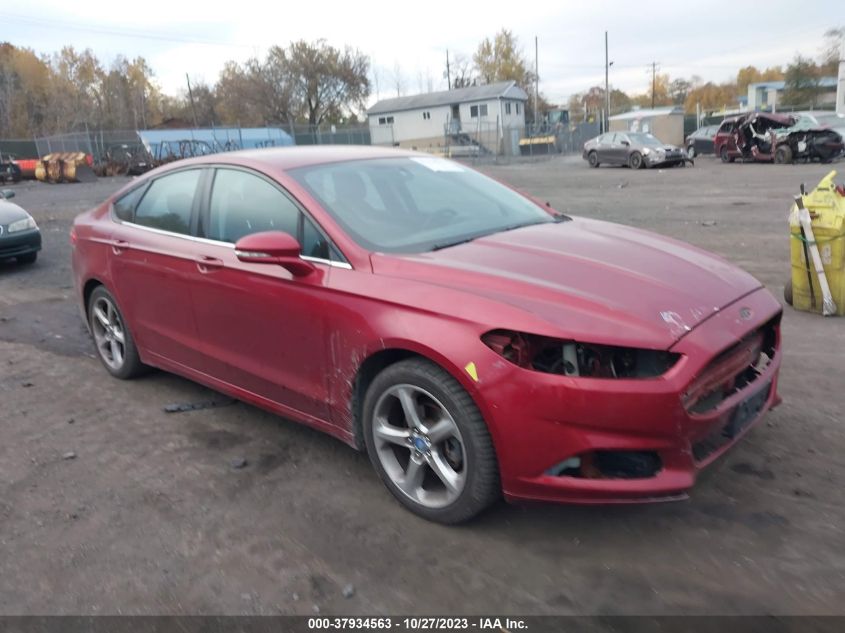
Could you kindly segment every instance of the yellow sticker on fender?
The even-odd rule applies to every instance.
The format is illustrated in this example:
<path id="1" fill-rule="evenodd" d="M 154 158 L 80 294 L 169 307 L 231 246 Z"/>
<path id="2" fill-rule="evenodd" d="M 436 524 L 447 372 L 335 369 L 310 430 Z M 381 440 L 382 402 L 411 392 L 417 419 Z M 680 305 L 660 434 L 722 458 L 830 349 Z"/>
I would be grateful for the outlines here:
<path id="1" fill-rule="evenodd" d="M 474 362 L 470 362 L 465 366 L 465 370 L 475 382 L 478 382 L 478 375 L 476 366 Z"/>

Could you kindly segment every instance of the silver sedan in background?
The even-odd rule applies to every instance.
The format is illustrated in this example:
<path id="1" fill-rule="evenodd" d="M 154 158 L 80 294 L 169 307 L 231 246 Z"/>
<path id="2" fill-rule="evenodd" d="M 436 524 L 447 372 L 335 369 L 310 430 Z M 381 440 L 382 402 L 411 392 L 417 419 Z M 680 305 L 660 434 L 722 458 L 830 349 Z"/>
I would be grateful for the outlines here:
<path id="1" fill-rule="evenodd" d="M 633 169 L 644 167 L 667 166 L 684 166 L 689 159 L 680 147 L 662 142 L 650 133 L 636 132 L 609 132 L 587 141 L 584 145 L 582 156 L 591 167 L 599 167 L 601 163 L 627 166 Z"/>

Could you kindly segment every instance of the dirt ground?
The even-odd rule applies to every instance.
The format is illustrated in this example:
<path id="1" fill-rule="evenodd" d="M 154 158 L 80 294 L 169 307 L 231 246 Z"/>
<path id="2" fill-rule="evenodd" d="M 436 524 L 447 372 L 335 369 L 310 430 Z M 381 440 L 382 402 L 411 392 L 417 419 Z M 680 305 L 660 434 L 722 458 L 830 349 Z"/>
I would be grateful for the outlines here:
<path id="1" fill-rule="evenodd" d="M 365 456 L 324 435 L 243 404 L 169 415 L 164 405 L 212 398 L 206 389 L 163 372 L 129 383 L 109 378 L 95 357 L 71 295 L 68 232 L 73 216 L 103 199 L 124 181 L 105 178 L 90 185 L 18 184 L 16 201 L 33 213 L 44 233 L 44 252 L 32 268 L 0 262 L 0 614 L 328 614 L 462 613 L 469 614 L 845 614 L 845 371 L 845 319 L 827 319 L 786 309 L 783 327 L 785 354 L 780 386 L 785 403 L 701 477 L 690 501 L 647 506 L 609 507 L 512 506 L 502 503 L 468 526 L 449 528 L 430 524 L 403 510 L 384 489 Z M 579 157 L 559 157 L 540 162 L 482 168 L 564 211 L 651 229 L 720 253 L 762 280 L 778 298 L 789 271 L 786 210 L 801 181 L 814 186 L 829 166 L 723 165 L 705 157 L 692 169 L 637 171 L 619 168 L 588 169 Z M 230 467 L 235 457 L 249 460 L 244 469 Z"/>

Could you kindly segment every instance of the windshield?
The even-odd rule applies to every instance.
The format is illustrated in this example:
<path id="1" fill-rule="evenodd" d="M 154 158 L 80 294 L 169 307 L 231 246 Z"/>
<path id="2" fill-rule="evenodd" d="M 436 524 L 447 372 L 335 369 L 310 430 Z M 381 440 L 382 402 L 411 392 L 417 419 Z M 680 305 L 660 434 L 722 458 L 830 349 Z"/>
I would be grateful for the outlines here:
<path id="1" fill-rule="evenodd" d="M 647 146 L 660 146 L 662 144 L 657 138 L 650 134 L 644 133 L 629 133 L 628 136 L 632 144 Z"/>
<path id="2" fill-rule="evenodd" d="M 372 251 L 402 253 L 416 253 L 443 248 L 479 237 L 538 223 L 555 222 L 554 218 L 535 203 L 491 179 L 451 161 L 439 158 L 422 156 L 342 162 L 298 168 L 289 172 L 326 210 L 358 244 Z"/>

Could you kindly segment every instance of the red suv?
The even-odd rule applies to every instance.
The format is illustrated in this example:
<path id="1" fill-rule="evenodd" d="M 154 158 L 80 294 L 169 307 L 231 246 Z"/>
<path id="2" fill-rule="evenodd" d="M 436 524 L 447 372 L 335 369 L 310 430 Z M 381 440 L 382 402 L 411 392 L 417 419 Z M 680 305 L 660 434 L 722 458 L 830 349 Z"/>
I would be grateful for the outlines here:
<path id="1" fill-rule="evenodd" d="M 723 162 L 734 162 L 735 158 L 741 156 L 741 152 L 737 149 L 735 135 L 737 124 L 740 117 L 732 117 L 724 120 L 718 129 L 714 138 L 714 154 L 720 157 Z"/>

